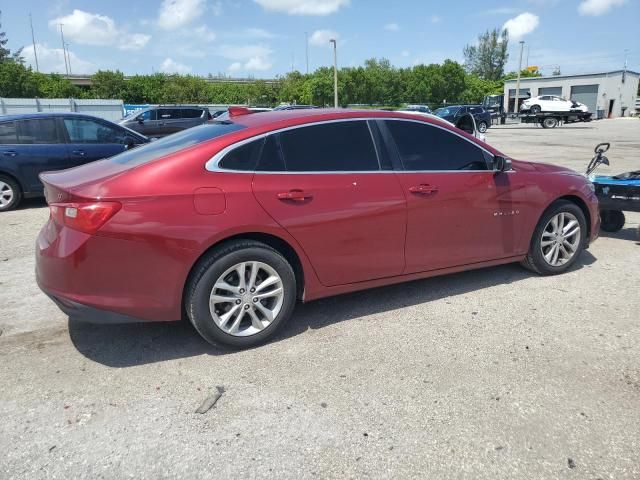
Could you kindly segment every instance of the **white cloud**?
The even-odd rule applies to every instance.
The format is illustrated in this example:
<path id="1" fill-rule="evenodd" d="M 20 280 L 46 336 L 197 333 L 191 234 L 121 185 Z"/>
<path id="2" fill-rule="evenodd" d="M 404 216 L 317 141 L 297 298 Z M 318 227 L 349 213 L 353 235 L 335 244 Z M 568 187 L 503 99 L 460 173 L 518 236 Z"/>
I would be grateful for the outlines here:
<path id="1" fill-rule="evenodd" d="M 389 23 L 384 26 L 384 28 L 385 30 L 394 32 L 399 31 L 400 28 L 398 24 L 396 23 Z"/>
<path id="2" fill-rule="evenodd" d="M 626 0 L 583 0 L 578 7 L 578 10 L 581 15 L 599 16 L 605 13 L 612 8 L 616 6 L 620 6 L 627 2 Z"/>
<path id="3" fill-rule="evenodd" d="M 66 73 L 63 52 L 62 48 L 49 48 L 46 43 L 36 43 L 39 70 L 43 73 Z M 69 50 L 68 55 L 71 65 L 71 70 L 73 74 L 92 74 L 97 70 L 97 66 L 90 62 L 80 59 L 76 54 Z M 22 53 L 26 63 L 30 65 L 35 69 L 35 60 L 34 56 L 33 45 L 24 46 Z"/>
<path id="4" fill-rule="evenodd" d="M 320 47 L 329 46 L 329 41 L 332 39 L 339 40 L 340 36 L 337 32 L 330 30 L 322 29 L 314 31 L 312 35 L 309 38 L 309 44 L 311 45 Z"/>
<path id="5" fill-rule="evenodd" d="M 160 67 L 160 71 L 166 73 L 171 73 L 186 74 L 192 71 L 191 67 L 184 64 L 179 63 L 168 57 L 162 62 Z"/>
<path id="6" fill-rule="evenodd" d="M 282 12 L 292 15 L 300 15 L 323 16 L 337 12 L 340 8 L 348 6 L 351 0 L 253 0 L 267 10 Z"/>
<path id="7" fill-rule="evenodd" d="M 234 61 L 228 68 L 229 72 L 236 73 L 242 71 L 264 71 L 272 68 L 273 62 L 271 58 L 273 51 L 268 46 L 260 45 L 223 45 L 217 49 L 217 54 L 223 57 Z"/>
<path id="8" fill-rule="evenodd" d="M 440 17 L 440 16 L 435 14 L 430 17 L 430 21 L 432 24 L 436 24 L 441 22 L 442 21 L 442 17 Z"/>
<path id="9" fill-rule="evenodd" d="M 95 14 L 76 9 L 71 14 L 53 19 L 48 23 L 52 30 L 59 31 L 60 24 L 63 24 L 63 29 L 66 39 L 79 44 L 98 46 L 116 46 L 122 50 L 137 50 L 145 47 L 151 38 L 149 34 L 135 33 L 131 34 L 117 27 L 113 19 L 105 15 Z"/>
<path id="10" fill-rule="evenodd" d="M 158 16 L 157 23 L 160 28 L 167 30 L 174 30 L 186 26 L 204 14 L 206 6 L 205 0 L 163 0 Z"/>
<path id="11" fill-rule="evenodd" d="M 214 32 L 205 25 L 203 25 L 194 29 L 193 31 L 198 38 L 206 42 L 213 42 L 216 38 L 216 33 Z"/>
<path id="12" fill-rule="evenodd" d="M 518 40 L 524 36 L 534 31 L 539 26 L 539 16 L 526 12 L 506 21 L 502 28 L 508 30 L 509 38 L 514 40 Z"/>

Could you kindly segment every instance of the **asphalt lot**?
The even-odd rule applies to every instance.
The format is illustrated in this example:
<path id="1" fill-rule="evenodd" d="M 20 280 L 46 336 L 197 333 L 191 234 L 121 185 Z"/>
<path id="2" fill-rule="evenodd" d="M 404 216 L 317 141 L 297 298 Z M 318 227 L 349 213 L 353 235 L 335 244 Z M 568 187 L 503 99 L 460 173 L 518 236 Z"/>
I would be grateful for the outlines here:
<path id="1" fill-rule="evenodd" d="M 0 384 L 0 470 L 2 478 L 341 478 L 437 478 L 512 479 L 519 478 L 640 479 L 640 244 L 635 235 L 640 215 L 631 213 L 622 232 L 602 235 L 569 274 L 540 278 L 514 264 L 409 283 L 299 305 L 293 319 L 275 342 L 253 350 L 234 352 L 209 346 L 186 323 L 98 326 L 71 322 L 38 290 L 34 278 L 33 244 L 48 212 L 42 201 L 30 201 L 20 210 L 0 214 Z M 554 162 L 583 171 L 597 142 L 612 141 L 610 173 L 640 168 L 640 120 L 609 120 L 545 130 L 531 126 L 507 126 L 488 130 L 488 141 L 514 158 Z M 193 413 L 219 385 L 226 390 L 214 408 L 203 414 Z"/>

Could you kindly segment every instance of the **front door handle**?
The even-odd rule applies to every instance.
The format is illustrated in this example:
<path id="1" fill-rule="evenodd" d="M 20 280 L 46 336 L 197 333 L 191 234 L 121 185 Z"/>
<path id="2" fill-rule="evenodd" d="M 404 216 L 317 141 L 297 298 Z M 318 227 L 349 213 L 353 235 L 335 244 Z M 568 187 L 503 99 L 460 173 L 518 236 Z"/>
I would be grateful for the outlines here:
<path id="1" fill-rule="evenodd" d="M 282 192 L 277 194 L 277 198 L 281 200 L 289 200 L 298 202 L 302 202 L 313 197 L 313 195 L 298 189 L 294 189 L 287 192 Z"/>
<path id="2" fill-rule="evenodd" d="M 18 155 L 18 153 L 14 150 L 7 150 L 2 153 L 6 156 L 13 157 L 14 157 Z"/>
<path id="3" fill-rule="evenodd" d="M 421 184 L 419 185 L 409 187 L 409 191 L 412 193 L 425 195 L 437 192 L 439 187 L 427 184 Z"/>
<path id="4" fill-rule="evenodd" d="M 85 151 L 83 150 L 73 150 L 72 153 L 77 156 L 85 156 Z"/>

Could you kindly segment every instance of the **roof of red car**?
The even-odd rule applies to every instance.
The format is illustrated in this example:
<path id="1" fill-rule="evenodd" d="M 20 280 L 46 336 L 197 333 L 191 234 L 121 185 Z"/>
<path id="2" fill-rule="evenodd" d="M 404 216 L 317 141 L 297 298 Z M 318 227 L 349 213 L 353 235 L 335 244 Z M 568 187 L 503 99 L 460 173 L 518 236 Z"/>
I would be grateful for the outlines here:
<path id="1" fill-rule="evenodd" d="M 451 123 L 423 116 L 412 114 L 381 110 L 332 109 L 308 109 L 288 110 L 254 113 L 231 117 L 229 121 L 250 127 L 262 127 L 268 125 L 276 127 L 308 123 L 326 120 L 350 118 L 399 118 L 416 119 L 451 127 Z"/>

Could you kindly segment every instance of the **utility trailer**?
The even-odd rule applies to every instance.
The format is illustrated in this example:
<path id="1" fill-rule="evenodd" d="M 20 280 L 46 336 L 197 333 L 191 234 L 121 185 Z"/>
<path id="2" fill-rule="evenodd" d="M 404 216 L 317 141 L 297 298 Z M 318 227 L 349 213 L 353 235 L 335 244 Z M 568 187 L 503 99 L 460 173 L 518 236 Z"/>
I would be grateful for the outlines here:
<path id="1" fill-rule="evenodd" d="M 574 112 L 548 112 L 512 114 L 516 117 L 519 118 L 521 123 L 531 123 L 539 125 L 545 128 L 554 128 L 563 124 L 567 123 L 584 122 L 588 122 L 592 120 L 592 112 L 586 112 L 576 111 Z"/>
<path id="2" fill-rule="evenodd" d="M 565 123 L 588 122 L 592 120 L 592 113 L 579 111 L 548 112 L 532 113 L 528 112 L 516 113 L 511 113 L 507 112 L 504 106 L 504 95 L 499 94 L 497 95 L 489 95 L 484 98 L 483 107 L 491 113 L 492 121 L 503 125 L 507 123 L 507 119 L 512 121 L 519 119 L 521 123 L 529 123 L 542 126 L 544 128 L 554 128 Z"/>

